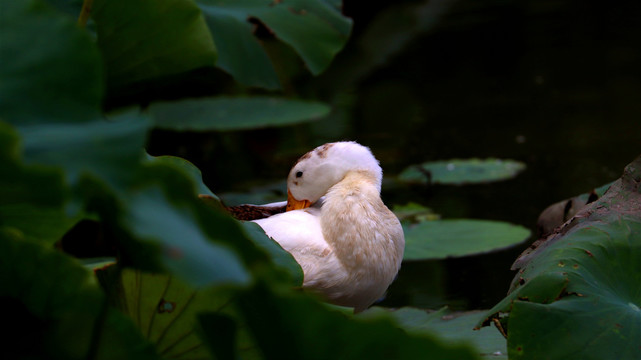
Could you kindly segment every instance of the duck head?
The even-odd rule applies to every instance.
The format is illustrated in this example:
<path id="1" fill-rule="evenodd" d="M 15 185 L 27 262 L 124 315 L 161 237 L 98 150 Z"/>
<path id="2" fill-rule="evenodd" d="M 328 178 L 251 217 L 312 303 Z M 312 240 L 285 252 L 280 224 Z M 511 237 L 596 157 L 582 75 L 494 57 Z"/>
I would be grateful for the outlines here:
<path id="1" fill-rule="evenodd" d="M 375 179 L 377 187 L 380 193 L 382 178 L 382 170 L 378 162 L 371 152 L 370 149 L 355 142 L 336 142 L 322 145 L 302 156 L 292 168 L 288 176 L 287 182 L 288 194 L 287 211 L 302 209 L 310 206 L 324 196 L 331 187 L 339 182 L 351 171 L 363 171 L 368 173 Z"/>

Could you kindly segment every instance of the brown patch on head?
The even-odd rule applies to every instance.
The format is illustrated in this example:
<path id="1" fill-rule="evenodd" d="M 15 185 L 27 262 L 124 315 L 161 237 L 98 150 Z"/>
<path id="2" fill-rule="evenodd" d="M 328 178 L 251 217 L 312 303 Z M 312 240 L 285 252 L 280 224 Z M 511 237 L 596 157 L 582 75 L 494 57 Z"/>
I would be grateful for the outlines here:
<path id="1" fill-rule="evenodd" d="M 312 156 L 312 152 L 311 151 L 301 156 L 296 162 L 296 164 L 297 164 L 302 161 L 311 157 Z"/>
<path id="2" fill-rule="evenodd" d="M 335 144 L 331 143 L 327 143 L 320 147 L 315 150 L 316 154 L 321 158 L 325 158 L 327 155 L 327 151 Z"/>

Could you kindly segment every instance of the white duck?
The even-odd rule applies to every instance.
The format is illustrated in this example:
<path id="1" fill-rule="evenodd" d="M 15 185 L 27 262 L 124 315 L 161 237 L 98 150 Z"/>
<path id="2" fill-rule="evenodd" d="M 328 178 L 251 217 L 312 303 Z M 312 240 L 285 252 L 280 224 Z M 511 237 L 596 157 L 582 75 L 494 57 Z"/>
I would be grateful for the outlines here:
<path id="1" fill-rule="evenodd" d="M 287 181 L 288 193 L 287 212 L 254 221 L 272 238 L 291 254 L 302 267 L 304 275 L 303 287 L 319 294 L 333 304 L 352 307 L 358 312 L 363 311 L 382 296 L 395 277 L 401 265 L 405 243 L 403 231 L 398 219 L 384 204 L 380 197 L 382 170 L 377 161 L 368 148 L 354 142 L 338 142 L 322 145 L 302 156 L 290 171 Z"/>

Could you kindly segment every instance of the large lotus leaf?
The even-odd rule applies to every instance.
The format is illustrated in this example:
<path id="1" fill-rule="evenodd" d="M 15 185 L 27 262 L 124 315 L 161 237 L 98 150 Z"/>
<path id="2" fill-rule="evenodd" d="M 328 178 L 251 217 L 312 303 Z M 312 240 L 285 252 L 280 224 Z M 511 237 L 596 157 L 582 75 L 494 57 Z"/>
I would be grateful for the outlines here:
<path id="1" fill-rule="evenodd" d="M 525 169 L 525 164 L 513 160 L 489 159 L 468 159 L 464 160 L 456 159 L 445 161 L 428 162 L 423 164 L 411 166 L 402 171 L 399 175 L 399 180 L 410 183 L 418 183 L 460 185 L 464 184 L 483 183 L 508 179 L 512 178 Z"/>
<path id="2" fill-rule="evenodd" d="M 108 182 L 111 186 L 120 188 L 125 187 L 133 181 L 139 175 L 136 170 L 144 156 L 143 148 L 146 138 L 146 134 L 150 123 L 147 118 L 134 112 L 129 112 L 113 117 L 108 121 L 99 119 L 71 124 L 44 124 L 19 128 L 23 137 L 25 161 L 61 167 L 65 170 L 67 180 L 76 185 L 82 175 L 90 174 Z"/>
<path id="3" fill-rule="evenodd" d="M 0 230 L 0 302 L 5 310 L 2 324 L 12 331 L 6 332 L 3 339 L 3 358 L 45 358 L 78 359 L 94 358 L 107 359 L 157 359 L 152 346 L 143 339 L 130 321 L 106 307 L 105 298 L 90 273 L 74 260 L 59 252 L 41 246 Z"/>
<path id="4" fill-rule="evenodd" d="M 196 187 L 196 193 L 207 195 L 217 199 L 217 197 L 204 183 L 202 177 L 202 172 L 192 163 L 182 158 L 174 156 L 167 156 L 151 157 L 150 155 L 149 159 L 152 163 L 163 164 L 170 166 L 175 166 L 180 171 L 189 177 L 191 181 Z"/>
<path id="5" fill-rule="evenodd" d="M 232 300 L 232 292 L 221 289 L 203 288 L 198 290 L 174 277 L 162 274 L 147 273 L 131 269 L 119 269 L 116 265 L 97 272 L 98 279 L 107 290 L 111 300 L 129 317 L 133 320 L 146 339 L 153 343 L 160 355 L 166 358 L 186 359 L 201 358 L 211 358 L 209 351 L 198 335 L 198 314 L 203 312 L 216 313 L 230 313 L 233 307 L 229 306 Z"/>
<path id="6" fill-rule="evenodd" d="M 265 358 L 282 359 L 325 359 L 338 357 L 348 359 L 414 359 L 428 356 L 435 359 L 476 359 L 473 350 L 466 346 L 446 344 L 436 340 L 434 336 L 410 334 L 400 330 L 390 318 L 359 319 L 349 317 L 343 313 L 329 308 L 301 293 L 289 291 L 278 292 L 271 290 L 262 282 L 240 297 L 238 308 L 245 320 L 245 324 Z"/>
<path id="7" fill-rule="evenodd" d="M 249 19 L 257 19 L 269 28 L 280 40 L 289 45 L 297 52 L 314 75 L 318 74 L 326 68 L 339 50 L 344 46 L 351 31 L 351 20 L 341 15 L 338 3 L 321 0 L 299 0 L 283 1 L 261 0 L 240 0 L 232 2 L 217 0 L 196 0 L 204 14 L 220 53 L 217 65 L 232 74 L 237 80 L 246 85 L 263 87 L 273 89 L 280 87 L 278 79 L 271 63 L 260 43 L 253 35 L 254 26 Z"/>
<path id="8" fill-rule="evenodd" d="M 330 110 L 328 106 L 317 102 L 268 97 L 255 97 L 239 98 L 220 97 L 207 99 L 192 99 L 173 102 L 155 103 L 150 108 L 156 127 L 177 130 L 185 130 L 198 131 L 211 130 L 222 131 L 243 130 L 296 124 L 308 121 L 317 120 L 323 116 L 328 114 Z"/>
<path id="9" fill-rule="evenodd" d="M 247 236 L 256 246 L 264 251 L 271 259 L 274 264 L 287 271 L 292 278 L 295 285 L 301 285 L 303 277 L 302 270 L 299 265 L 290 254 L 281 248 L 279 244 L 267 237 L 259 226 L 250 222 L 243 222 L 242 227 L 244 232 Z M 178 167 L 183 172 L 190 177 L 190 179 L 196 186 L 196 191 L 200 194 L 205 194 L 214 197 L 216 196 L 211 191 L 203 182 L 200 170 L 188 161 L 178 157 L 169 156 L 151 157 L 151 163 Z M 214 209 L 220 209 L 220 204 L 218 204 Z"/>
<path id="10" fill-rule="evenodd" d="M 43 1 L 35 0 L 3 2 L 0 14 L 0 24 L 2 24 L 0 75 L 0 117 L 5 121 L 12 123 L 32 124 L 43 119 L 71 122 L 83 120 L 88 116 L 96 116 L 100 105 L 103 87 L 99 53 L 89 36 L 78 28 L 72 19 L 59 14 Z"/>
<path id="11" fill-rule="evenodd" d="M 0 226 L 20 232 L 27 239 L 46 242 L 50 244 L 59 239 L 73 224 L 74 220 L 67 217 L 63 209 L 64 202 L 67 190 L 64 184 L 61 172 L 38 166 L 27 166 L 22 164 L 19 156 L 18 137 L 14 130 L 7 124 L 0 122 Z"/>
<path id="12" fill-rule="evenodd" d="M 95 21 L 98 39 L 98 45 L 101 51 L 107 74 L 107 85 L 111 88 L 120 88 L 128 84 L 160 77 L 177 74 L 205 66 L 214 66 L 216 59 L 216 50 L 207 26 L 198 7 L 191 0 L 141 0 L 132 2 L 127 0 L 94 0 L 91 15 Z"/>
<path id="13" fill-rule="evenodd" d="M 524 242 L 530 235 L 530 231 L 522 226 L 497 221 L 463 219 L 459 220 L 446 220 L 424 221 L 417 224 L 403 224 L 406 243 L 404 260 L 437 259 L 451 257 L 458 257 L 500 250 Z"/>
<path id="14" fill-rule="evenodd" d="M 409 333 L 436 336 L 445 342 L 453 345 L 464 343 L 472 344 L 482 358 L 497 359 L 507 359 L 507 348 L 506 339 L 498 332 L 493 329 L 486 328 L 478 330 L 473 329 L 484 314 L 484 311 L 453 312 L 447 308 L 443 308 L 437 311 L 430 312 L 420 309 L 406 307 L 395 310 L 391 310 L 378 307 L 373 307 L 355 317 L 370 317 L 379 316 L 383 314 L 392 317 L 405 330 Z"/>
<path id="15" fill-rule="evenodd" d="M 128 203 L 123 217 L 123 221 L 127 228 L 138 238 L 148 240 L 160 244 L 163 250 L 163 262 L 172 272 L 198 286 L 210 284 L 227 284 L 232 283 L 247 284 L 250 277 L 238 256 L 232 249 L 217 242 L 211 241 L 210 235 L 203 227 L 199 219 L 200 215 L 197 210 L 185 203 L 172 202 L 164 193 L 161 187 L 152 186 L 147 188 L 141 189 L 127 198 Z M 211 234 L 215 238 L 224 238 L 225 233 Z M 221 222 L 224 220 L 212 217 L 211 221 Z M 239 242 L 244 240 L 240 234 Z M 227 241 L 236 240 L 227 238 Z"/>
<path id="16" fill-rule="evenodd" d="M 527 251 L 514 264 L 521 269 L 514 282 L 515 287 L 510 295 L 486 314 L 484 323 L 504 312 L 508 312 L 502 319 L 508 330 L 508 351 L 511 359 L 565 359 L 569 357 L 585 359 L 641 359 L 641 349 L 638 345 L 641 338 L 641 234 L 641 193 L 639 186 L 641 175 L 641 156 L 627 167 L 621 179 L 614 183 L 603 197 L 582 210 L 566 225 L 545 240 L 537 242 L 534 250 Z"/>

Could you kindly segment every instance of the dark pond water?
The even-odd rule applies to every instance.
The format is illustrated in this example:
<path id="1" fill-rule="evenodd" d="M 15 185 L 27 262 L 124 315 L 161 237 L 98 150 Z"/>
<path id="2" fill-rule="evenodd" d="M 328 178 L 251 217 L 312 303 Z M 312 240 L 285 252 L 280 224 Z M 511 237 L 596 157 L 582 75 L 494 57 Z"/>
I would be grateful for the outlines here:
<path id="1" fill-rule="evenodd" d="M 215 192 L 246 191 L 252 186 L 284 179 L 293 161 L 308 150 L 327 141 L 351 139 L 371 147 L 383 166 L 386 176 L 394 176 L 407 166 L 430 160 L 477 157 L 511 158 L 525 162 L 529 168 L 513 180 L 485 185 L 383 188 L 383 198 L 389 205 L 417 202 L 433 209 L 445 218 L 472 218 L 508 221 L 534 229 L 538 214 L 549 204 L 587 191 L 618 178 L 624 166 L 641 153 L 641 10 L 636 3 L 615 6 L 579 1 L 434 1 L 374 2 L 345 1 L 345 12 L 355 19 L 354 34 L 345 50 L 319 79 L 299 74 L 292 75 L 286 93 L 330 102 L 335 110 L 330 116 L 317 122 L 280 129 L 268 129 L 237 133 L 180 134 L 157 131 L 152 134 L 148 150 L 155 154 L 176 154 L 194 161 L 203 171 L 206 181 Z M 504 297 L 514 273 L 508 268 L 528 243 L 514 248 L 480 256 L 440 261 L 405 263 L 383 304 L 389 306 L 411 305 L 434 308 L 447 304 L 457 309 L 489 308 Z"/>

